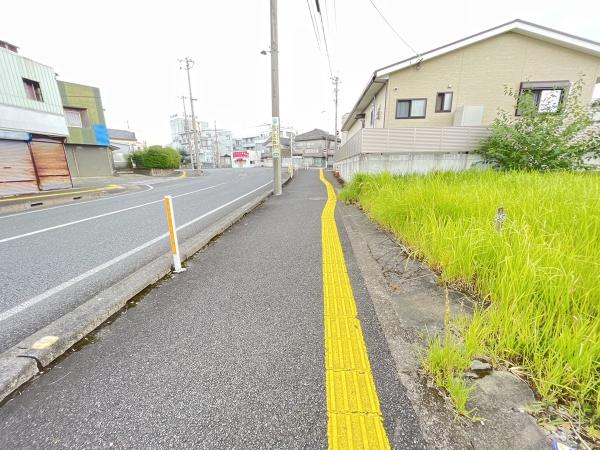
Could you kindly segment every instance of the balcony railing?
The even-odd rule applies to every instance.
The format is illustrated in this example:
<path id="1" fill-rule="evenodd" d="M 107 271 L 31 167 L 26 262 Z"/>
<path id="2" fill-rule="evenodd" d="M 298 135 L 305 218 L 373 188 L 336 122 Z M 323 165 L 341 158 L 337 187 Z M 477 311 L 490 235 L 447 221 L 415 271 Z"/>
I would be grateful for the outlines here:
<path id="1" fill-rule="evenodd" d="M 458 153 L 475 151 L 478 146 L 489 134 L 489 130 L 485 127 L 416 127 L 414 128 L 400 128 L 396 129 L 382 128 L 366 128 L 360 130 L 341 146 L 335 156 L 334 161 L 338 162 L 360 154 L 392 154 L 415 153 Z"/>

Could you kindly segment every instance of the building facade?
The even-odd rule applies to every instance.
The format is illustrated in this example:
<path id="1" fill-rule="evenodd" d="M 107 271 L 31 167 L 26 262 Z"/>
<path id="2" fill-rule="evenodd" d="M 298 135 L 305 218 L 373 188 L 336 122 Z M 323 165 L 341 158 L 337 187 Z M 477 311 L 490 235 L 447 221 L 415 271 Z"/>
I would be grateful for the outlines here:
<path id="1" fill-rule="evenodd" d="M 517 92 L 525 90 L 532 92 L 541 111 L 551 112 L 556 110 L 574 82 L 583 79 L 582 101 L 589 102 L 600 75 L 600 44 L 523 21 L 516 20 L 375 71 L 351 112 L 346 116 L 342 126 L 342 145 L 333 165 L 346 179 L 358 171 L 426 172 L 430 170 L 459 170 L 470 167 L 479 158 L 472 152 L 488 134 L 488 128 L 496 117 L 499 109 L 516 113 L 515 99 L 505 93 L 507 87 Z"/>
<path id="2" fill-rule="evenodd" d="M 111 176 L 114 171 L 114 166 L 108 132 L 106 125 L 100 92 L 99 88 L 63 81 L 58 81 L 58 85 L 61 96 L 65 118 L 69 132 L 65 146 L 70 171 L 73 177 Z"/>
<path id="3" fill-rule="evenodd" d="M 271 151 L 270 146 L 265 145 L 270 141 L 271 131 L 271 124 L 266 124 L 254 128 L 236 131 L 233 141 L 234 150 L 243 151 L 243 150 L 248 151 L 252 150 L 260 152 L 263 158 L 269 158 L 271 155 Z M 291 138 L 297 134 L 293 127 L 280 127 L 280 135 L 282 139 L 287 139 Z"/>
<path id="4" fill-rule="evenodd" d="M 133 152 L 143 150 L 144 144 L 138 141 L 135 132 L 128 130 L 112 129 L 108 129 L 108 132 L 115 170 L 122 170 L 129 167 L 129 155 Z"/>
<path id="5" fill-rule="evenodd" d="M 64 142 L 68 134 L 59 89 L 53 68 L 19 55 L 17 47 L 0 40 L 0 120 L 0 197 L 47 190 L 71 187 L 72 183 L 65 155 Z"/>
<path id="6" fill-rule="evenodd" d="M 294 140 L 293 148 L 294 154 L 301 154 L 303 167 L 332 167 L 335 148 L 335 136 L 321 129 L 314 129 L 310 131 L 296 136 Z"/>
<path id="7" fill-rule="evenodd" d="M 220 156 L 225 155 L 230 155 L 233 151 L 233 139 L 232 132 L 228 130 L 220 129 L 215 130 L 208 127 L 208 122 L 206 127 L 201 130 L 201 141 L 205 155 L 210 155 L 210 157 L 205 159 L 206 164 L 216 166 L 216 161 L 220 161 Z"/>
<path id="8" fill-rule="evenodd" d="M 216 134 L 214 127 L 210 127 L 209 122 L 197 120 L 196 123 L 198 151 L 201 164 L 206 167 L 216 167 L 220 155 L 230 154 L 233 150 L 234 146 L 234 142 L 231 131 L 223 129 L 217 129 Z M 193 130 L 192 121 L 189 116 L 184 117 L 176 114 L 171 116 L 170 120 L 171 138 L 171 144 L 173 148 L 184 151 L 189 154 L 192 162 L 196 161 L 193 149 Z"/>

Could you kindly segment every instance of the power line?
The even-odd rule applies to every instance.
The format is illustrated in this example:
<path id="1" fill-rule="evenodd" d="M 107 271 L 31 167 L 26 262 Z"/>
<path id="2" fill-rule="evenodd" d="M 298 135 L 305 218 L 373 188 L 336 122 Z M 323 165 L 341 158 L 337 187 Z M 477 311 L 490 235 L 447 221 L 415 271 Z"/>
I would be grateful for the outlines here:
<path id="1" fill-rule="evenodd" d="M 323 32 L 323 37 L 328 63 L 329 68 L 330 76 L 333 77 L 333 74 L 331 66 L 331 60 L 329 52 L 328 47 L 326 36 L 325 29 L 323 22 L 323 17 L 320 9 L 319 0 L 315 0 L 317 11 L 319 14 L 322 32 Z"/>
<path id="2" fill-rule="evenodd" d="M 312 9 L 310 5 L 310 0 L 306 0 L 313 28 L 314 34 L 315 32 L 315 37 L 317 44 L 318 49 L 321 50 L 318 29 L 315 21 L 314 18 Z"/>
<path id="3" fill-rule="evenodd" d="M 336 30 L 336 32 L 338 28 L 337 21 L 337 13 L 336 0 L 333 0 L 334 19 L 334 22 Z"/>
<path id="4" fill-rule="evenodd" d="M 416 56 L 420 57 L 420 54 L 400 35 L 387 19 L 375 4 L 373 0 L 369 0 L 372 5 L 384 21 L 389 27 L 397 36 L 402 42 L 402 43 L 410 49 Z"/>

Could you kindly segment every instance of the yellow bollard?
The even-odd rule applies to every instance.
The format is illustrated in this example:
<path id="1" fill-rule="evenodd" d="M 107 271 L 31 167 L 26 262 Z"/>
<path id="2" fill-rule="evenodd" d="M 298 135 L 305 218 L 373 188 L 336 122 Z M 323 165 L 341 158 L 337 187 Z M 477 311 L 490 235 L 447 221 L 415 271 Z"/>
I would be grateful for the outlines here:
<path id="1" fill-rule="evenodd" d="M 181 265 L 181 261 L 179 252 L 179 248 L 175 222 L 173 206 L 172 201 L 172 197 L 168 195 L 164 197 L 170 237 L 171 248 L 173 257 L 173 264 L 174 272 L 177 273 L 181 272 L 185 270 Z"/>

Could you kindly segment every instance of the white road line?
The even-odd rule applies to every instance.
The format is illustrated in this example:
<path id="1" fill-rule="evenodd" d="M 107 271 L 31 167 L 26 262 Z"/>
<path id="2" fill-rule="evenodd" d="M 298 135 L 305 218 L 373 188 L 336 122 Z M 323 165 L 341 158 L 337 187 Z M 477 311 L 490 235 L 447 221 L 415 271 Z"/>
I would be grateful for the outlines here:
<path id="1" fill-rule="evenodd" d="M 157 237 L 104 263 L 50 289 L 11 308 L 0 313 L 0 322 L 5 320 L 15 315 L 36 304 L 41 302 L 58 293 L 86 279 L 111 266 L 157 243 L 168 236 L 170 233 L 165 233 Z M 245 194 L 244 194 L 185 223 L 177 228 L 178 231 L 183 229 L 252 194 L 272 183 L 272 180 Z"/>
<path id="2" fill-rule="evenodd" d="M 93 216 L 82 219 L 53 226 L 18 235 L 13 236 L 6 238 L 0 240 L 0 244 L 49 231 L 62 228 L 81 223 L 132 210 L 158 203 L 165 202 L 162 198 L 161 199 L 137 205 L 130 207 Z M 227 183 L 220 183 L 215 185 L 180 194 L 173 196 L 173 198 L 181 197 L 217 187 Z"/>
<path id="3" fill-rule="evenodd" d="M 73 203 L 51 207 L 49 207 L 7 215 L 0 216 L 0 220 L 3 219 L 10 218 L 23 215 L 32 214 L 62 208 L 77 206 L 85 204 L 125 197 L 144 193 L 154 189 L 154 186 L 149 184 L 140 184 L 149 188 L 145 190 L 131 193 L 123 194 L 118 194 L 108 197 L 80 202 Z"/>

